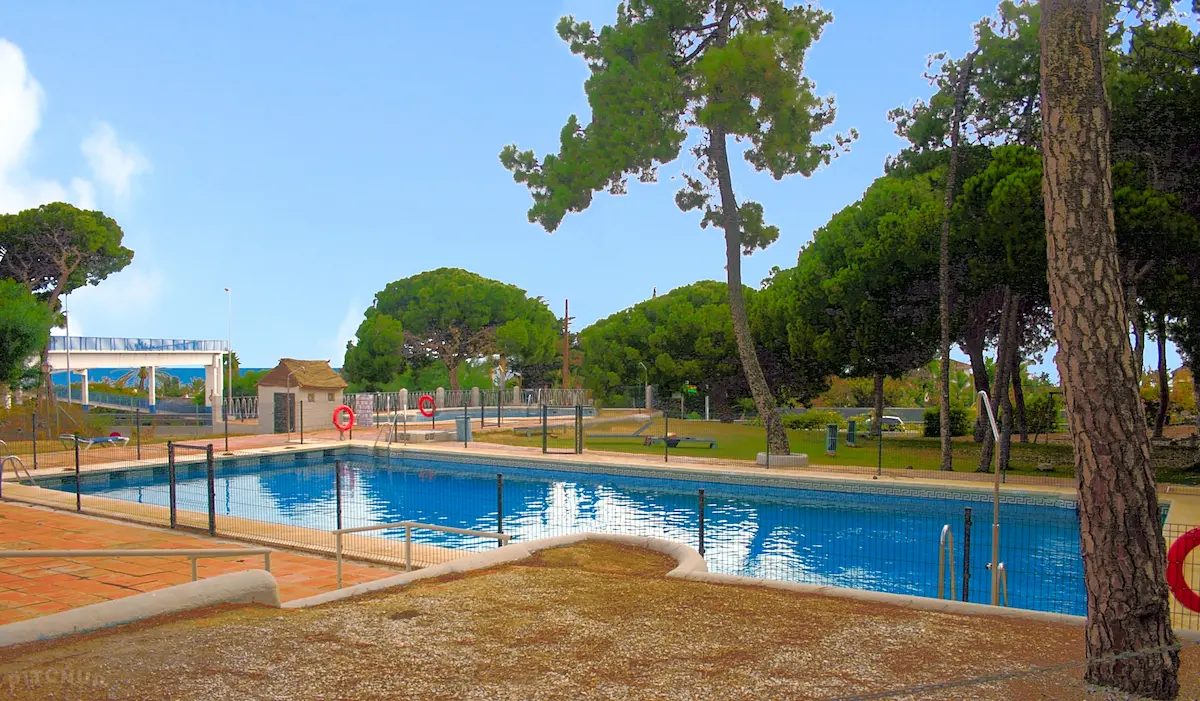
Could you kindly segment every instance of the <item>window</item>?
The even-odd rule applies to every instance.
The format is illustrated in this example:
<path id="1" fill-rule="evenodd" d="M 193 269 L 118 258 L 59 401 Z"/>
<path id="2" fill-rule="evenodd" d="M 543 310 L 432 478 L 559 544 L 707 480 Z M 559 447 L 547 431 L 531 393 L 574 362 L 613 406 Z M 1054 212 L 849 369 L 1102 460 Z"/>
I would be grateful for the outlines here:
<path id="1" fill-rule="evenodd" d="M 311 403 L 316 401 L 315 400 L 315 394 L 313 393 L 308 393 L 307 397 L 307 401 Z"/>
<path id="2" fill-rule="evenodd" d="M 331 392 L 327 394 L 327 400 L 331 402 L 334 401 L 334 393 Z"/>

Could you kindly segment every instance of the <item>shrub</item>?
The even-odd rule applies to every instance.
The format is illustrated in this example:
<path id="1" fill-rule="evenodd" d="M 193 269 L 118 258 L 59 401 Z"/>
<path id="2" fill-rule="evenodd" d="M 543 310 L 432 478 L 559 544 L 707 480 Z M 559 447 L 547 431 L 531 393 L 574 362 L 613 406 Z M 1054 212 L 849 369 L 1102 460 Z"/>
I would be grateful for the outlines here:
<path id="1" fill-rule="evenodd" d="M 835 424 L 840 428 L 846 428 L 847 420 L 840 413 L 831 411 L 809 411 L 801 414 L 788 414 L 783 416 L 782 420 L 786 428 L 794 430 L 824 430 L 828 424 Z"/>
<path id="2" fill-rule="evenodd" d="M 972 419 L 968 410 L 962 407 L 950 407 L 950 428 L 951 436 L 964 436 L 973 430 Z M 926 409 L 923 416 L 925 437 L 940 437 L 941 433 L 940 422 L 940 407 L 932 407 Z"/>
<path id="3" fill-rule="evenodd" d="M 1059 417 L 1059 407 L 1053 395 L 1049 394 L 1041 394 L 1031 399 L 1026 402 L 1026 424 L 1028 433 L 1040 434 L 1054 433 L 1058 431 Z"/>

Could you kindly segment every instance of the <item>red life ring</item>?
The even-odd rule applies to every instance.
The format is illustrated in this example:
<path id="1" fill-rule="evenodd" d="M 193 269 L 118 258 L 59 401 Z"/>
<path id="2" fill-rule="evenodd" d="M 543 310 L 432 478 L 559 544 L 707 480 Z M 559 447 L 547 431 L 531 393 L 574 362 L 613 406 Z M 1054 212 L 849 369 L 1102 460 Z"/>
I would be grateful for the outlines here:
<path id="1" fill-rule="evenodd" d="M 426 417 L 433 417 L 435 411 L 436 405 L 434 398 L 430 395 L 426 394 L 421 396 L 418 401 L 418 407 L 421 414 Z"/>
<path id="2" fill-rule="evenodd" d="M 1183 569 L 1185 560 L 1189 553 L 1200 544 L 1200 527 L 1190 530 L 1175 540 L 1168 552 L 1166 577 L 1169 587 L 1172 593 L 1182 606 L 1194 612 L 1200 612 L 1200 595 L 1189 586 L 1185 578 Z"/>
<path id="3" fill-rule="evenodd" d="M 348 406 L 344 404 L 335 408 L 333 412 L 333 424 L 338 430 L 344 432 L 349 430 L 354 426 L 355 416 L 353 410 Z M 345 415 L 345 422 L 343 423 L 339 420 L 339 416 L 344 413 Z"/>

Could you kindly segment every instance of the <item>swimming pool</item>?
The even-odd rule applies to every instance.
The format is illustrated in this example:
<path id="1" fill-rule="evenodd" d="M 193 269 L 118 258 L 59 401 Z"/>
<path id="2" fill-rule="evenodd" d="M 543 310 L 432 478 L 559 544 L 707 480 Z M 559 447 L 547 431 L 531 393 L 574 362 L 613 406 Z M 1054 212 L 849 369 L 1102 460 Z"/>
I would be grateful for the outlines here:
<path id="1" fill-rule="evenodd" d="M 937 596 L 938 535 L 948 523 L 954 536 L 956 578 L 961 599 L 964 569 L 970 576 L 968 600 L 986 603 L 990 598 L 989 571 L 992 508 L 989 494 L 944 492 L 806 483 L 803 489 L 780 482 L 734 483 L 698 475 L 660 474 L 626 470 L 621 474 L 453 462 L 418 454 L 388 459 L 345 451 L 342 482 L 343 527 L 407 520 L 495 532 L 502 517 L 504 531 L 519 541 L 576 532 L 595 531 L 664 537 L 699 547 L 699 489 L 705 489 L 705 556 L 711 571 L 916 595 Z M 1078 521 L 1072 502 L 1011 494 L 1002 506 L 1001 560 L 1006 564 L 1011 606 L 1074 614 L 1085 613 Z M 334 457 L 317 452 L 277 456 L 282 462 L 235 461 L 220 465 L 216 477 L 216 513 L 321 530 L 335 529 L 336 491 Z M 160 468 L 83 476 L 82 493 L 163 506 L 169 504 L 166 471 Z M 207 483 L 203 465 L 180 466 L 177 481 L 178 509 L 207 512 Z M 414 532 L 414 540 L 451 547 L 463 545 L 460 537 L 434 532 Z M 44 487 L 74 491 L 73 476 L 40 481 Z M 402 537 L 402 533 L 380 532 L 386 537 Z M 498 489 L 497 473 L 503 473 L 503 487 Z M 972 526 L 964 526 L 968 508 Z"/>

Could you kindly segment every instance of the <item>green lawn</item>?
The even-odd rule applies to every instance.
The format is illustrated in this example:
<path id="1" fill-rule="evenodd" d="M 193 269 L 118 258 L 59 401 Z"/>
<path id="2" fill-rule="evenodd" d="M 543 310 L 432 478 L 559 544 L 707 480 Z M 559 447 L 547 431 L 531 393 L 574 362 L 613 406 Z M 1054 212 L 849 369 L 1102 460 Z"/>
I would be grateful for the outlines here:
<path id="1" fill-rule="evenodd" d="M 856 448 L 846 445 L 846 432 L 840 432 L 836 456 L 826 456 L 824 431 L 788 431 L 792 452 L 808 454 L 812 463 L 905 469 L 937 470 L 941 464 L 939 439 L 922 437 L 909 433 L 885 433 L 881 453 L 879 443 L 874 439 L 859 433 Z M 702 446 L 681 446 L 670 451 L 672 455 L 684 455 L 719 460 L 754 461 L 757 453 L 765 450 L 765 428 L 732 423 L 671 420 L 668 430 L 680 436 L 715 439 L 717 443 L 715 450 Z M 1065 444 L 1021 444 L 1013 442 L 1010 473 L 1070 477 L 1073 473 L 1072 448 Z M 664 445 L 645 446 L 641 439 L 608 437 L 603 434 L 631 434 L 643 425 L 645 421 L 632 420 L 585 427 L 585 450 L 610 451 L 663 455 Z M 968 437 L 955 440 L 953 465 L 956 471 L 974 471 L 978 465 L 980 446 Z M 538 447 L 542 441 L 540 433 L 535 433 L 528 438 L 508 432 L 476 434 L 475 440 Z M 574 440 L 568 426 L 557 431 L 552 427 L 548 442 L 550 448 L 570 448 Z M 663 421 L 657 418 L 641 435 L 660 436 L 664 433 Z M 1052 465 L 1053 471 L 1042 472 L 1035 469 L 1041 463 Z"/>

